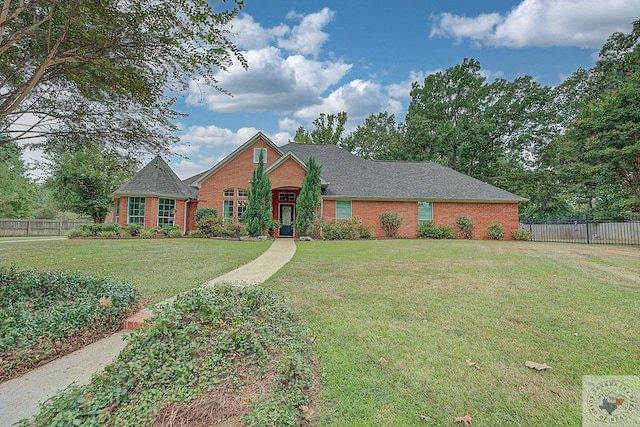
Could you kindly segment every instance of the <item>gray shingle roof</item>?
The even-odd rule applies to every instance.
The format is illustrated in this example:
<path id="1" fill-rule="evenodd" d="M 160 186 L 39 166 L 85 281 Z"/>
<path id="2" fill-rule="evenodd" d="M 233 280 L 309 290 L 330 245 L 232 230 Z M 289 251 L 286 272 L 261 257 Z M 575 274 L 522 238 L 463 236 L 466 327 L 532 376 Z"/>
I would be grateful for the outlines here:
<path id="1" fill-rule="evenodd" d="M 526 199 L 433 162 L 381 161 L 366 160 L 333 145 L 297 144 L 293 143 L 280 147 L 281 151 L 293 153 L 305 162 L 312 154 L 322 166 L 322 178 L 330 183 L 323 191 L 324 197 L 347 198 L 452 201 L 469 201 L 518 202 Z"/>
<path id="2" fill-rule="evenodd" d="M 157 156 L 128 181 L 113 193 L 112 197 L 123 196 L 152 196 L 181 199 L 197 198 L 198 191 L 182 182 L 169 166 L 160 156 Z"/>

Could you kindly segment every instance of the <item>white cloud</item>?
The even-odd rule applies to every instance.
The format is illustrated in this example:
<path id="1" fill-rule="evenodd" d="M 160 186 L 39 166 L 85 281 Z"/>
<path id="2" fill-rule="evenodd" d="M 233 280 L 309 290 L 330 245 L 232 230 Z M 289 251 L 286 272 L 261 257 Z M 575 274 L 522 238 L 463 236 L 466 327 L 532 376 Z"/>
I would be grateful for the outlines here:
<path id="1" fill-rule="evenodd" d="M 432 17 L 433 25 L 430 37 L 454 38 L 458 41 L 467 39 L 484 45 L 517 48 L 529 46 L 571 46 L 589 48 L 600 48 L 611 34 L 617 31 L 626 32 L 631 31 L 631 24 L 640 9 L 640 0 L 614 0 L 604 1 L 582 0 L 524 0 L 504 16 L 496 13 L 482 14 L 475 17 L 468 17 L 445 13 Z"/>
<path id="2" fill-rule="evenodd" d="M 321 30 L 333 19 L 336 13 L 325 7 L 319 12 L 306 15 L 301 15 L 291 11 L 286 17 L 290 19 L 301 19 L 300 24 L 294 27 L 288 35 L 288 39 L 283 37 L 278 40 L 278 46 L 289 51 L 305 55 L 311 55 L 316 56 L 319 54 L 323 44 L 328 40 L 329 35 Z"/>
<path id="3" fill-rule="evenodd" d="M 369 115 L 384 111 L 398 116 L 404 111 L 401 102 L 387 96 L 383 93 L 383 89 L 379 84 L 358 79 L 350 82 L 342 86 L 333 92 L 318 105 L 308 106 L 294 113 L 294 117 L 302 121 L 310 123 L 322 113 L 329 114 L 335 114 L 342 111 L 346 111 L 348 119 L 346 127 L 348 132 L 364 121 Z"/>
<path id="4" fill-rule="evenodd" d="M 290 30 L 288 26 L 282 24 L 268 29 L 263 28 L 259 23 L 255 22 L 252 16 L 243 13 L 242 15 L 233 20 L 231 26 L 230 30 L 232 34 L 231 38 L 237 47 L 242 50 L 250 50 L 261 49 L 267 47 L 276 40 L 285 36 Z"/>
<path id="5" fill-rule="evenodd" d="M 180 135 L 181 144 L 173 148 L 177 149 L 185 145 L 190 145 L 194 147 L 225 147 L 234 148 L 242 144 L 258 132 L 258 128 L 248 127 L 241 128 L 236 132 L 223 128 L 212 125 L 208 126 L 191 126 L 186 130 L 184 134 Z"/>
<path id="6" fill-rule="evenodd" d="M 442 71 L 440 68 L 435 70 L 423 71 L 411 71 L 408 79 L 396 84 L 390 84 L 385 88 L 390 97 L 397 99 L 411 99 L 410 91 L 411 92 L 413 83 L 422 84 L 426 76 L 437 73 Z"/>
<path id="7" fill-rule="evenodd" d="M 321 94 L 329 87 L 339 82 L 351 68 L 351 64 L 346 64 L 341 60 L 323 62 L 310 59 L 300 55 L 295 55 L 285 58 L 281 56 L 281 51 L 273 46 L 262 49 L 249 51 L 243 53 L 249 64 L 248 70 L 234 66 L 227 72 L 216 75 L 220 85 L 233 95 L 227 95 L 198 81 L 191 82 L 186 101 L 191 106 L 203 104 L 211 111 L 222 112 L 240 112 L 275 111 L 286 113 L 310 104 L 319 103 Z"/>
<path id="8" fill-rule="evenodd" d="M 295 134 L 296 130 L 302 125 L 299 122 L 291 118 L 287 117 L 283 118 L 278 120 L 278 128 L 283 131 Z"/>

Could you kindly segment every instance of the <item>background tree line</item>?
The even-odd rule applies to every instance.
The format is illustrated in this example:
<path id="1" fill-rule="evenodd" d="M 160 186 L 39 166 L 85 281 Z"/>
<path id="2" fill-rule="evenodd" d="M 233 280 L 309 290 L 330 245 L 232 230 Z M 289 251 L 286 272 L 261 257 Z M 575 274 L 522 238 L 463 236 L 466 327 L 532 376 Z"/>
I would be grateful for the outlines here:
<path id="1" fill-rule="evenodd" d="M 410 103 L 404 123 L 398 123 L 393 115 L 386 112 L 371 115 L 349 135 L 343 135 L 347 118 L 346 113 L 322 115 L 314 122 L 315 129 L 309 132 L 300 127 L 292 141 L 304 143 L 334 143 L 365 158 L 384 160 L 427 160 L 436 162 L 529 199 L 519 207 L 522 216 L 549 217 L 582 214 L 615 215 L 640 212 L 640 21 L 636 21 L 630 34 L 614 33 L 601 49 L 596 65 L 590 69 L 578 69 L 558 87 L 541 86 L 529 75 L 510 81 L 501 78 L 488 83 L 477 60 L 469 59 L 444 71 L 427 76 L 422 83 L 413 83 Z"/>
<path id="2" fill-rule="evenodd" d="M 0 75 L 3 79 L 0 115 L 0 179 L 4 190 L 1 216 L 32 217 L 47 203 L 101 220 L 110 206 L 108 195 L 139 168 L 140 153 L 167 152 L 171 139 L 172 100 L 167 97 L 167 86 L 178 90 L 187 77 L 204 71 L 194 64 L 224 68 L 233 57 L 241 57 L 222 29 L 243 5 L 237 0 L 229 10 L 215 13 L 204 0 L 182 0 L 162 8 L 160 2 L 142 12 L 137 1 L 127 3 L 132 9 L 83 0 L 43 1 L 15 4 L 2 24 L 6 35 L 0 41 Z M 292 140 L 298 143 L 336 144 L 365 158 L 387 160 L 431 160 L 530 199 L 520 207 L 523 216 L 564 216 L 584 213 L 614 215 L 640 211 L 640 21 L 636 21 L 630 34 L 615 33 L 607 40 L 593 69 L 578 69 L 558 87 L 541 86 L 531 76 L 487 81 L 478 62 L 471 58 L 413 84 L 408 111 L 403 124 L 386 111 L 371 115 L 350 134 L 345 134 L 347 113 L 321 114 L 310 131 L 300 127 Z M 41 132 L 49 177 L 43 185 L 28 180 L 18 141 L 26 135 L 10 131 L 12 122 L 25 113 L 36 114 L 40 120 L 34 128 Z M 131 40 L 88 30 L 97 19 L 133 26 Z M 104 50 L 80 50 L 86 55 L 71 62 L 66 55 L 91 35 Z M 115 130 L 103 123 L 119 108 L 126 123 Z M 143 37 L 136 33 L 161 18 L 169 21 Z M 155 57 L 149 58 L 144 43 L 154 43 Z M 119 54 L 132 42 L 136 48 L 125 57 Z M 177 48 L 182 53 L 171 61 L 162 61 Z M 18 10 L 36 3 L 45 5 L 44 9 Z M 148 61 L 164 62 L 161 67 L 143 67 Z M 32 43 L 37 36 L 44 37 L 49 43 Z M 96 79 L 97 72 L 109 75 L 109 80 Z M 180 33 L 177 45 L 167 35 Z M 16 53 L 11 48 L 17 44 L 25 48 Z M 53 87 L 65 97 L 52 96 Z M 50 62 L 51 54 L 60 60 Z M 76 110 L 70 106 L 88 106 Z"/>

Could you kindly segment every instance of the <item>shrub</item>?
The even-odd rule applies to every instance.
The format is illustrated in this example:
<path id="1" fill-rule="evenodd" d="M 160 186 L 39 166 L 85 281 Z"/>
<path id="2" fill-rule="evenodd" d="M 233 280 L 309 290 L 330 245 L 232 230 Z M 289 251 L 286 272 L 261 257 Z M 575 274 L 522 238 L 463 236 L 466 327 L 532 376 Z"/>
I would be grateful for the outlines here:
<path id="1" fill-rule="evenodd" d="M 531 241 L 533 240 L 533 236 L 529 231 L 523 230 L 512 230 L 510 233 L 513 239 L 519 241 Z"/>
<path id="2" fill-rule="evenodd" d="M 492 221 L 489 226 L 488 226 L 486 231 L 488 236 L 495 240 L 499 240 L 503 238 L 505 234 L 505 231 L 501 226 L 498 221 Z"/>
<path id="3" fill-rule="evenodd" d="M 179 229 L 174 229 L 169 231 L 169 237 L 175 238 L 176 237 L 181 237 L 182 235 L 182 231 Z"/>
<path id="4" fill-rule="evenodd" d="M 125 226 L 125 230 L 127 234 L 133 237 L 141 234 L 144 229 L 142 225 L 134 223 L 130 223 Z"/>
<path id="5" fill-rule="evenodd" d="M 155 237 L 157 233 L 156 228 L 151 228 L 153 229 L 142 229 L 139 235 L 144 238 L 151 238 Z"/>
<path id="6" fill-rule="evenodd" d="M 464 239 L 473 239 L 473 233 L 475 226 L 474 220 L 470 217 L 466 216 L 460 216 L 456 218 L 456 225 L 460 231 L 460 236 Z"/>
<path id="7" fill-rule="evenodd" d="M 215 218 L 218 217 L 218 212 L 216 209 L 210 208 L 197 208 L 194 215 L 196 223 L 200 220 L 205 217 L 211 217 Z"/>
<path id="8" fill-rule="evenodd" d="M 174 224 L 167 224 L 160 227 L 156 227 L 155 232 L 160 232 L 167 236 L 171 236 L 171 232 L 176 230 L 180 233 L 180 227 Z"/>
<path id="9" fill-rule="evenodd" d="M 107 238 L 112 238 L 116 237 L 116 233 L 113 231 L 102 231 L 98 232 L 98 237 Z"/>
<path id="10" fill-rule="evenodd" d="M 400 227 L 403 222 L 403 218 L 399 214 L 392 212 L 384 212 L 379 215 L 379 219 L 381 224 L 382 229 L 384 230 L 387 237 L 396 237 Z"/>
<path id="11" fill-rule="evenodd" d="M 197 223 L 198 228 L 203 237 L 233 237 L 238 238 L 242 236 L 248 235 L 247 226 L 244 224 L 234 219 L 224 219 L 219 217 L 207 216 L 203 216 Z"/>
<path id="12" fill-rule="evenodd" d="M 437 226 L 431 221 L 427 221 L 419 225 L 417 233 L 417 237 L 422 237 L 440 239 L 457 239 L 457 237 L 453 230 L 453 228 L 449 226 Z"/>
<path id="13" fill-rule="evenodd" d="M 323 228 L 323 237 L 329 240 L 354 240 L 364 238 L 370 238 L 372 234 L 369 228 L 362 224 L 360 217 L 354 217 L 353 218 L 337 220 L 324 223 Z"/>
<path id="14" fill-rule="evenodd" d="M 76 228 L 72 230 L 70 230 L 67 234 L 68 237 L 91 237 L 95 236 L 102 237 L 114 237 L 122 232 L 122 228 L 118 224 L 108 223 L 99 223 L 97 224 L 93 223 L 91 224 L 82 224 Z"/>
<path id="15" fill-rule="evenodd" d="M 74 273 L 22 271 L 0 267 L 0 355 L 0 381 L 45 363 L 59 355 L 75 349 L 79 341 L 87 343 L 118 330 L 121 322 L 137 304 L 137 295 L 134 286 L 114 279 L 90 277 Z M 101 298 L 106 300 L 109 296 L 108 303 L 100 304 Z"/>

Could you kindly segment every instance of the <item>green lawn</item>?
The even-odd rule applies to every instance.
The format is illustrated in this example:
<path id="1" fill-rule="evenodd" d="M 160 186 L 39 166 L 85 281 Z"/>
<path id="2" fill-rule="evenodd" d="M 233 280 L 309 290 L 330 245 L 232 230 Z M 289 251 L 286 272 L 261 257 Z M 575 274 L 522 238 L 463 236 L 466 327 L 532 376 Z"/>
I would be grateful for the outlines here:
<path id="1" fill-rule="evenodd" d="M 23 242 L 10 243 L 0 241 L 0 265 L 10 266 L 14 265 L 21 269 L 77 271 L 90 275 L 115 277 L 129 282 L 138 288 L 144 305 L 161 301 L 234 269 L 257 257 L 269 247 L 270 243 L 266 242 L 217 240 L 184 238 L 180 239 L 83 239 Z"/>
<path id="2" fill-rule="evenodd" d="M 523 242 L 413 240 L 383 240 L 346 242 L 300 242 L 294 259 L 264 284 L 282 294 L 315 336 L 322 387 L 312 407 L 320 417 L 320 426 L 392 426 L 455 425 L 454 419 L 470 413 L 474 426 L 581 425 L 581 381 L 583 375 L 640 375 L 640 248 Z M 22 268 L 74 270 L 94 275 L 108 275 L 131 281 L 149 301 L 158 301 L 216 276 L 256 257 L 269 243 L 183 239 L 144 240 L 80 240 L 0 244 L 0 265 L 15 265 Z M 527 360 L 549 364 L 553 369 L 539 372 L 524 367 Z M 466 365 L 467 358 L 481 369 Z"/>
<path id="3" fill-rule="evenodd" d="M 581 425 L 581 383 L 583 375 L 640 375 L 640 248 L 518 242 L 405 240 L 345 242 L 299 242 L 296 257 L 265 284 L 283 295 L 315 334 L 323 385 L 316 408 L 323 426 L 391 426 L 454 425 L 454 418 L 470 414 L 474 426 Z M 527 360 L 549 364 L 553 369 L 539 372 L 524 367 Z M 467 365 L 466 359 L 476 363 L 480 369 Z M 380 364 L 381 357 L 389 361 L 385 367 Z"/>

